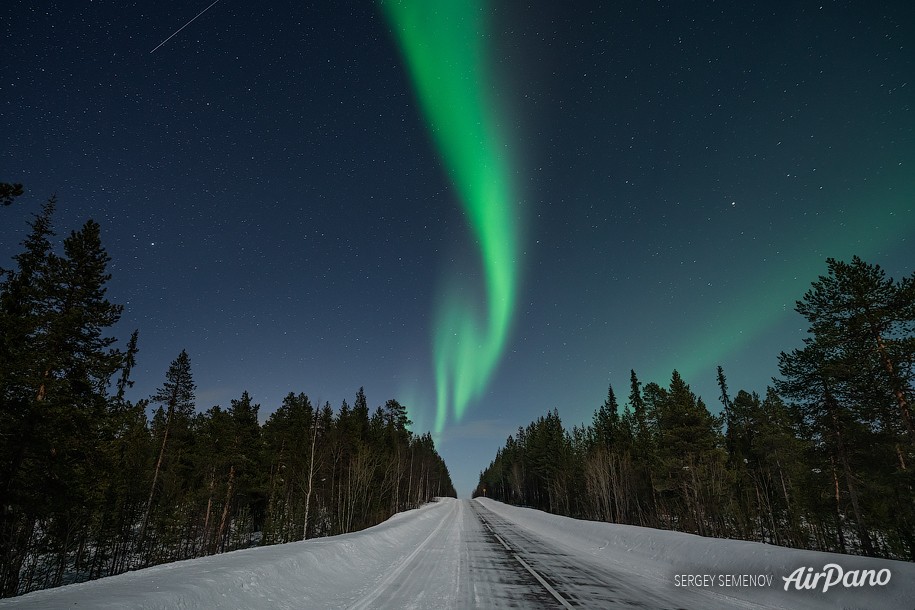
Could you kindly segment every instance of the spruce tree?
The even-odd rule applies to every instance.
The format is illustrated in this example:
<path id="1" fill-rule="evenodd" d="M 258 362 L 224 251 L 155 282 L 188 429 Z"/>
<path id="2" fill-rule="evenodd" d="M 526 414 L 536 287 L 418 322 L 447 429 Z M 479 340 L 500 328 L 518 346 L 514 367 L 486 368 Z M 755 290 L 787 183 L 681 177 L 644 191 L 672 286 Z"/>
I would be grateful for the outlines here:
<path id="1" fill-rule="evenodd" d="M 39 512 L 43 509 L 42 486 L 47 470 L 44 466 L 48 459 L 44 412 L 36 400 L 41 366 L 39 360 L 47 345 L 44 329 L 48 326 L 52 314 L 50 303 L 57 281 L 58 258 L 52 251 L 52 218 L 56 203 L 51 197 L 30 224 L 31 229 L 23 244 L 23 251 L 14 257 L 17 269 L 2 269 L 3 280 L 0 286 L 0 494 L 4 499 L 0 504 L 0 596 L 15 595 L 19 588 L 19 573 Z"/>
<path id="2" fill-rule="evenodd" d="M 612 385 L 609 384 L 607 397 L 601 406 L 595 412 L 593 418 L 593 427 L 597 443 L 609 450 L 615 447 L 620 423 L 619 407 L 617 401 Z"/>
<path id="3" fill-rule="evenodd" d="M 3 591 L 9 593 L 18 589 L 17 571 L 23 557 L 23 545 L 41 522 L 46 545 L 57 553 L 58 568 L 50 582 L 59 584 L 65 559 L 75 538 L 85 537 L 90 515 L 101 500 L 103 484 L 100 474 L 105 473 L 99 458 L 106 433 L 110 431 L 108 385 L 113 375 L 123 366 L 124 355 L 112 346 L 116 339 L 103 335 L 119 319 L 122 309 L 105 298 L 109 258 L 101 243 L 99 225 L 91 220 L 64 240 L 62 257 L 53 252 L 51 220 L 56 204 L 52 197 L 34 219 L 22 253 L 15 257 L 19 269 L 6 271 L 0 291 L 0 414 L 0 454 L 3 462 L 0 487 L 6 494 L 0 514 L 0 543 L 3 559 Z"/>
<path id="4" fill-rule="evenodd" d="M 164 464 L 170 436 L 176 428 L 188 430 L 193 413 L 196 387 L 193 380 L 190 359 L 186 351 L 182 350 L 176 359 L 170 364 L 163 386 L 151 397 L 152 401 L 163 406 L 159 410 L 158 426 L 154 426 L 158 443 L 158 454 L 154 469 L 144 516 L 141 525 L 138 545 L 144 542 L 157 486 Z"/>

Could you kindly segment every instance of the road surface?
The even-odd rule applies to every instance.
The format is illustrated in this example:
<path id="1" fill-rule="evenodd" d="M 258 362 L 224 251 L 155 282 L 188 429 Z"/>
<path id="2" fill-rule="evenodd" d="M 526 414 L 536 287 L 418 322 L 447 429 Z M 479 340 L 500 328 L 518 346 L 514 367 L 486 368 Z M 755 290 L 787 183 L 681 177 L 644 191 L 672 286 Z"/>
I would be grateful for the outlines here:
<path id="1" fill-rule="evenodd" d="M 395 565 L 351 608 L 438 608 L 447 607 L 470 608 L 653 608 L 764 608 L 708 592 L 673 589 L 669 581 L 663 582 L 619 569 L 610 572 L 605 565 L 589 562 L 587 556 L 559 548 L 490 511 L 478 502 L 465 500 L 452 503 L 441 524 L 422 544 L 401 563 Z"/>

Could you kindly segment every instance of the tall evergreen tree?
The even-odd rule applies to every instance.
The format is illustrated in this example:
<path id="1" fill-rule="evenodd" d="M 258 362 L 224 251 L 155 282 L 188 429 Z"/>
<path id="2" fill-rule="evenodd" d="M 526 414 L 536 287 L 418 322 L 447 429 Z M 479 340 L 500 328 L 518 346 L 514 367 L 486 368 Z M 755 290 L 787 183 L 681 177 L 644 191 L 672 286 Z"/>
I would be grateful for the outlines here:
<path id="1" fill-rule="evenodd" d="M 183 350 L 167 369 L 165 382 L 150 399 L 161 405 L 158 412 L 158 425 L 154 428 L 158 442 L 158 454 L 152 476 L 147 504 L 140 531 L 139 544 L 143 544 L 157 487 L 165 460 L 170 435 L 174 435 L 175 428 L 189 430 L 195 406 L 194 404 L 196 387 L 193 380 L 190 359 L 185 349 Z"/>
<path id="2" fill-rule="evenodd" d="M 6 493 L 0 515 L 0 553 L 3 557 L 3 591 L 16 591 L 23 546 L 41 521 L 46 542 L 63 559 L 77 536 L 86 534 L 74 524 L 85 524 L 100 498 L 97 476 L 99 451 L 108 423 L 108 383 L 123 363 L 124 355 L 112 346 L 116 339 L 103 335 L 120 317 L 122 308 L 106 300 L 108 256 L 101 243 L 99 226 L 91 220 L 64 240 L 63 256 L 53 253 L 51 220 L 56 204 L 52 197 L 34 219 L 22 253 L 15 257 L 19 269 L 5 271 L 0 293 L 0 371 L 0 453 L 3 459 L 0 486 Z M 58 583 L 62 577 L 62 563 L 53 578 Z"/>
<path id="3" fill-rule="evenodd" d="M 810 325 L 809 331 L 817 343 L 825 348 L 842 350 L 856 356 L 860 365 L 872 362 L 871 372 L 878 375 L 895 401 L 899 417 L 908 435 L 910 445 L 915 445 L 915 426 L 911 404 L 913 393 L 912 363 L 915 359 L 915 275 L 899 282 L 887 277 L 879 265 L 869 265 L 855 255 L 850 264 L 828 258 L 828 274 L 819 278 L 797 304 L 796 310 L 807 319 Z"/>
<path id="4" fill-rule="evenodd" d="M 596 437 L 596 441 L 601 445 L 609 449 L 613 447 L 616 443 L 620 421 L 619 409 L 616 397 L 611 383 L 608 387 L 608 393 L 607 397 L 603 403 L 594 414 L 593 422 L 593 426 Z"/>
<path id="5" fill-rule="evenodd" d="M 23 251 L 14 257 L 17 269 L 3 270 L 3 282 L 0 288 L 0 491 L 4 499 L 0 504 L 0 596 L 15 595 L 19 590 L 20 572 L 32 533 L 44 511 L 43 490 L 49 457 L 46 425 L 45 408 L 48 404 L 37 401 L 41 351 L 47 348 L 46 331 L 52 315 L 51 302 L 58 280 L 59 257 L 52 250 L 52 217 L 57 202 L 51 197 L 29 225 L 31 229 L 23 244 Z"/>
<path id="6" fill-rule="evenodd" d="M 843 353 L 833 351 L 808 338 L 806 347 L 779 356 L 779 371 L 782 377 L 775 380 L 775 385 L 780 394 L 793 400 L 792 404 L 807 427 L 809 436 L 824 457 L 824 471 L 827 467 L 833 474 L 835 482 L 835 511 L 838 542 L 842 552 L 847 551 L 843 529 L 846 510 L 843 494 L 839 492 L 840 486 L 846 490 L 852 523 L 856 530 L 864 554 L 873 555 L 872 541 L 867 521 L 861 506 L 860 469 L 864 464 L 855 459 L 859 447 L 868 440 L 869 433 L 856 417 L 854 405 L 847 401 L 849 373 L 854 365 Z"/>
<path id="7" fill-rule="evenodd" d="M 909 466 L 915 456 L 915 433 L 911 415 L 912 363 L 915 357 L 915 284 L 912 277 L 899 282 L 887 278 L 881 268 L 854 257 L 850 263 L 827 259 L 828 273 L 814 282 L 796 308 L 810 324 L 804 348 L 779 356 L 780 379 L 775 380 L 778 391 L 792 401 L 791 406 L 805 425 L 804 430 L 813 445 L 813 455 L 821 460 L 821 471 L 830 474 L 834 491 L 831 502 L 836 544 L 841 551 L 855 544 L 865 554 L 885 553 L 876 544 L 895 546 L 894 553 L 913 554 L 913 472 Z M 903 527 L 886 528 L 889 520 Z M 882 535 L 873 535 L 873 530 L 884 530 Z M 849 538 L 846 528 L 855 533 Z"/>

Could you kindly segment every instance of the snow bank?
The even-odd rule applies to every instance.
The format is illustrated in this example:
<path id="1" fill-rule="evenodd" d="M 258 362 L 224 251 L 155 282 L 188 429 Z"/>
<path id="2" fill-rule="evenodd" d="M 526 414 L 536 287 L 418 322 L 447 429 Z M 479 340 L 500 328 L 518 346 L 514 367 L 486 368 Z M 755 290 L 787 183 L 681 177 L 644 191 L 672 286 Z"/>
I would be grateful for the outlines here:
<path id="1" fill-rule="evenodd" d="M 442 522 L 443 514 L 453 509 L 454 500 L 430 504 L 418 509 L 399 513 L 378 526 L 354 533 L 280 545 L 248 549 L 162 565 L 103 579 L 34 592 L 19 597 L 0 600 L 0 608 L 35 609 L 58 609 L 66 607 L 123 609 L 244 608 L 251 609 L 348 607 L 362 598 L 402 555 L 413 550 Z"/>
<path id="2" fill-rule="evenodd" d="M 708 538 L 695 535 L 640 527 L 578 520 L 549 514 L 538 510 L 510 506 L 489 499 L 477 498 L 478 502 L 496 514 L 515 523 L 539 537 L 565 548 L 571 553 L 589 555 L 593 561 L 656 579 L 661 587 L 674 589 L 677 581 L 688 575 L 714 575 L 714 585 L 721 585 L 723 575 L 772 575 L 772 587 L 709 587 L 708 590 L 723 596 L 769 606 L 794 609 L 821 608 L 903 608 L 910 610 L 915 606 L 915 563 L 792 549 L 753 542 Z M 839 565 L 846 573 L 851 570 L 891 570 L 891 581 L 885 586 L 846 588 L 839 584 L 822 593 L 824 578 L 815 590 L 796 590 L 793 585 L 785 592 L 785 579 L 799 568 L 812 567 L 815 574 L 831 563 Z"/>

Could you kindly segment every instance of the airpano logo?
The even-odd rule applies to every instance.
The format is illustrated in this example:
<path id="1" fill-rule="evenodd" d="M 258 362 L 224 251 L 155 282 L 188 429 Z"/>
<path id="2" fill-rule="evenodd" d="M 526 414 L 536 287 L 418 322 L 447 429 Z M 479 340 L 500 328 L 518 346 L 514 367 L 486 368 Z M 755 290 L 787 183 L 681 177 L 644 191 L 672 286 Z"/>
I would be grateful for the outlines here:
<path id="1" fill-rule="evenodd" d="M 836 563 L 830 563 L 823 566 L 822 570 L 816 573 L 812 567 L 799 567 L 787 577 L 782 577 L 785 582 L 784 590 L 789 591 L 792 586 L 796 590 L 815 590 L 822 584 L 821 592 L 825 593 L 831 588 L 840 585 L 846 588 L 885 586 L 890 582 L 891 576 L 890 570 L 886 568 L 879 570 L 852 570 L 846 571 Z"/>

